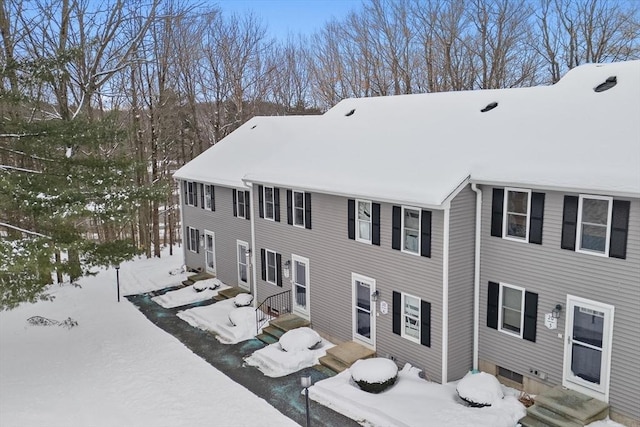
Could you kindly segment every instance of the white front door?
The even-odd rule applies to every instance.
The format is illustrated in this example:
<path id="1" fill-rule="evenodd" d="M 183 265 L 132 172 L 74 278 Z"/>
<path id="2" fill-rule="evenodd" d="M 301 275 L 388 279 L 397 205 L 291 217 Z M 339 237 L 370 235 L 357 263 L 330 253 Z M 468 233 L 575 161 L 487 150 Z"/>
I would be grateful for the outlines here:
<path id="1" fill-rule="evenodd" d="M 371 295 L 375 292 L 375 279 L 369 278 L 352 272 L 353 302 L 353 333 L 354 339 L 375 348 L 375 303 Z"/>
<path id="2" fill-rule="evenodd" d="M 292 279 L 293 301 L 293 311 L 302 317 L 309 319 L 310 312 L 309 307 L 309 259 L 292 254 Z"/>
<path id="3" fill-rule="evenodd" d="M 206 270 L 207 272 L 216 275 L 215 245 L 215 235 L 212 231 L 205 230 L 204 234 L 205 236 L 205 256 Z"/>
<path id="4" fill-rule="evenodd" d="M 567 317 L 565 329 L 565 338 L 563 386 L 575 390 L 603 401 L 608 402 L 609 390 L 609 382 L 614 310 L 614 306 L 568 295 L 567 300 Z"/>
<path id="5" fill-rule="evenodd" d="M 249 272 L 248 251 L 249 245 L 245 242 L 237 239 L 237 261 L 238 283 L 239 286 L 247 290 L 250 290 L 249 279 Z"/>

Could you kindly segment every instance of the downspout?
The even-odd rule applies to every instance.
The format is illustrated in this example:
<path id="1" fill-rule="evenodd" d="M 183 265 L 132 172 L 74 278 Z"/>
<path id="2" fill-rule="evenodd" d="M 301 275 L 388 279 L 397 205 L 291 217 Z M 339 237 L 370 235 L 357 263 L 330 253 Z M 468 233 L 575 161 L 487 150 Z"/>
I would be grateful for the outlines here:
<path id="1" fill-rule="evenodd" d="M 256 308 L 258 304 L 257 295 L 257 287 L 256 260 L 255 227 L 255 213 L 253 208 L 254 204 L 253 183 L 247 181 L 243 181 L 245 186 L 249 188 L 250 196 L 250 207 L 251 211 L 250 218 L 251 245 L 250 249 L 251 263 L 251 271 L 252 281 L 251 286 L 253 298 L 253 307 Z"/>
<path id="2" fill-rule="evenodd" d="M 448 382 L 448 347 L 449 301 L 449 262 L 450 224 L 450 205 L 448 202 L 444 209 L 443 230 L 443 262 L 442 269 L 443 267 L 442 300 L 442 372 L 441 376 L 443 385 Z"/>
<path id="3" fill-rule="evenodd" d="M 179 201 L 181 217 L 180 226 L 181 235 L 182 255 L 183 261 L 182 265 L 186 268 L 186 255 L 185 232 L 186 228 L 185 213 L 185 207 L 183 197 L 183 186 L 186 181 L 178 180 L 177 179 L 179 187 L 178 191 L 179 195 Z"/>
<path id="4" fill-rule="evenodd" d="M 482 198 L 482 191 L 477 187 L 476 183 L 472 183 L 471 186 L 472 190 L 476 193 L 476 207 L 475 230 L 475 245 L 474 268 L 474 297 L 473 314 L 474 318 L 473 325 L 473 371 L 478 370 L 479 362 L 479 318 L 480 284 L 480 266 L 481 244 L 481 220 Z"/>

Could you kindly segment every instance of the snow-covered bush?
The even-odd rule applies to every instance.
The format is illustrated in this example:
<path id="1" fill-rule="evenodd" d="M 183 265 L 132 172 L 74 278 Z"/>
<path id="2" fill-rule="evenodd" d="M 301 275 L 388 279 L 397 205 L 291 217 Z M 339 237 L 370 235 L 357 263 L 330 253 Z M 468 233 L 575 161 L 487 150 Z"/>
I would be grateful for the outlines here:
<path id="1" fill-rule="evenodd" d="M 207 288 L 208 290 L 208 285 L 202 281 L 198 281 L 191 287 L 197 292 L 201 292 L 206 290 Z"/>
<path id="2" fill-rule="evenodd" d="M 473 407 L 482 407 L 489 406 L 503 399 L 504 395 L 502 388 L 496 377 L 484 372 L 473 373 L 469 371 L 458 383 L 456 389 L 459 397 Z"/>
<path id="3" fill-rule="evenodd" d="M 251 307 L 239 307 L 234 309 L 229 312 L 229 321 L 235 326 L 250 324 L 255 323 L 256 315 L 256 311 Z"/>
<path id="4" fill-rule="evenodd" d="M 70 329 L 76 326 L 78 326 L 78 322 L 70 317 L 65 320 L 61 322 L 54 319 L 51 319 L 40 316 L 33 316 L 29 318 L 28 317 L 27 321 L 30 325 L 39 326 L 61 326 Z"/>
<path id="5" fill-rule="evenodd" d="M 379 393 L 384 391 L 396 383 L 398 372 L 398 367 L 392 360 L 384 358 L 371 358 L 356 361 L 350 368 L 351 377 L 355 383 L 359 386 L 361 390 L 371 393 Z"/>
<path id="6" fill-rule="evenodd" d="M 322 339 L 317 332 L 307 327 L 303 327 L 299 328 L 293 329 L 283 334 L 279 340 L 280 345 L 283 351 L 292 352 L 312 349 L 322 342 Z"/>
<path id="7" fill-rule="evenodd" d="M 238 307 L 245 307 L 251 305 L 251 304 L 253 300 L 253 296 L 250 294 L 245 293 L 241 293 L 234 297 L 234 304 Z"/>

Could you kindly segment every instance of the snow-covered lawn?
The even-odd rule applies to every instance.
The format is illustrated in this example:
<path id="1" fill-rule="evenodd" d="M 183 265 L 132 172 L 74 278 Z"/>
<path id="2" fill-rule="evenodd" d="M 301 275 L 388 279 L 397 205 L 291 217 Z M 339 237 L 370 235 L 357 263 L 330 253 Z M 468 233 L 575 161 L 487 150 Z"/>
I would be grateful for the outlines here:
<path id="1" fill-rule="evenodd" d="M 230 379 L 194 354 L 176 339 L 155 326 L 125 299 L 116 303 L 116 270 L 108 270 L 81 280 L 82 289 L 67 286 L 51 288 L 55 301 L 22 305 L 14 310 L 0 313 L 0 426 L 94 427 L 107 426 L 254 426 L 258 422 L 269 427 L 298 425 L 270 405 Z M 122 264 L 120 275 L 123 294 L 131 294 L 166 287 L 184 280 L 186 275 L 170 276 L 168 271 L 179 268 L 182 257 L 178 256 Z M 56 326 L 28 326 L 26 319 L 35 315 L 62 321 L 70 317 L 78 322 L 78 326 L 68 329 Z"/>
<path id="2" fill-rule="evenodd" d="M 162 294 L 152 298 L 153 301 L 165 308 L 173 308 L 211 299 L 217 295 L 219 291 L 230 288 L 226 285 L 225 285 L 217 279 L 208 279 L 206 280 L 197 282 L 196 284 Z M 205 286 L 205 289 L 200 291 L 196 290 L 196 286 Z M 210 285 L 212 287 L 216 286 L 214 290 L 207 286 Z"/>

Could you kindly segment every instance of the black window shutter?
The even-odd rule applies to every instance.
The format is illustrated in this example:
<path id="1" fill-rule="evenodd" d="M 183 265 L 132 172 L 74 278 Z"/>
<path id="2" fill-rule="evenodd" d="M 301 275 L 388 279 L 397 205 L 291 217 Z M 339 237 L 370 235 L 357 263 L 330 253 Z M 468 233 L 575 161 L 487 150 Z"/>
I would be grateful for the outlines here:
<path id="1" fill-rule="evenodd" d="M 392 326 L 392 330 L 394 334 L 401 335 L 401 331 L 402 317 L 401 313 L 402 309 L 401 302 L 401 295 L 399 292 L 393 291 L 393 311 Z"/>
<path id="2" fill-rule="evenodd" d="M 311 217 L 311 193 L 304 192 L 305 202 L 305 227 L 306 229 L 310 229 L 312 228 Z"/>
<path id="3" fill-rule="evenodd" d="M 265 249 L 261 249 L 261 272 L 262 280 L 266 280 L 266 268 L 267 270 L 266 261 L 266 253 Z"/>
<path id="4" fill-rule="evenodd" d="M 500 188 L 493 188 L 492 205 L 491 228 L 491 236 L 502 237 L 503 219 L 504 189 Z"/>
<path id="5" fill-rule="evenodd" d="M 543 223 L 544 209 L 545 193 L 541 193 L 533 192 L 531 196 L 531 214 L 530 218 L 529 241 L 531 243 L 538 244 L 542 244 L 542 237 Z"/>
<path id="6" fill-rule="evenodd" d="M 200 233 L 198 229 L 195 230 L 196 234 L 196 252 L 199 253 L 201 252 L 199 250 L 200 246 Z"/>
<path id="7" fill-rule="evenodd" d="M 292 196 L 292 190 L 287 190 L 287 196 L 286 194 L 287 200 L 287 223 L 290 225 L 294 224 L 293 223 L 293 210 L 292 203 L 293 205 Z"/>
<path id="8" fill-rule="evenodd" d="M 431 310 L 431 304 L 425 301 L 421 301 L 421 310 L 420 314 L 421 318 L 420 335 L 420 343 L 425 346 L 430 347 L 430 332 Z"/>
<path id="9" fill-rule="evenodd" d="M 380 204 L 376 203 L 372 203 L 372 244 L 380 246 Z"/>
<path id="10" fill-rule="evenodd" d="M 533 342 L 535 342 L 536 338 L 537 307 L 538 305 L 538 294 L 531 292 L 525 292 L 525 300 L 523 334 L 523 339 Z"/>
<path id="11" fill-rule="evenodd" d="M 211 184 L 210 189 L 211 206 L 211 210 L 214 211 L 215 211 L 215 186 Z"/>
<path id="12" fill-rule="evenodd" d="M 193 189 L 194 193 L 193 200 L 194 206 L 197 207 L 198 205 L 198 184 L 194 182 L 193 185 Z"/>
<path id="13" fill-rule="evenodd" d="M 188 205 L 188 183 L 187 181 L 183 181 L 184 202 L 185 205 Z"/>
<path id="14" fill-rule="evenodd" d="M 236 217 L 237 217 L 237 190 L 233 189 L 232 193 L 233 211 L 233 216 Z"/>
<path id="15" fill-rule="evenodd" d="M 348 199 L 348 238 L 352 240 L 356 239 L 355 238 L 355 200 L 351 199 Z"/>
<path id="16" fill-rule="evenodd" d="M 201 208 L 204 209 L 205 207 L 205 197 L 204 184 L 201 183 L 200 185 L 201 199 Z"/>
<path id="17" fill-rule="evenodd" d="M 498 329 L 499 298 L 499 284 L 494 282 L 488 282 L 488 288 L 487 311 L 487 326 L 494 329 Z"/>
<path id="18" fill-rule="evenodd" d="M 628 201 L 614 200 L 612 210 L 612 222 L 610 239 L 609 256 L 622 259 L 626 259 L 627 238 L 630 207 L 630 202 Z"/>
<path id="19" fill-rule="evenodd" d="M 282 266 L 281 255 L 280 253 L 276 253 L 276 269 L 277 281 L 276 279 L 277 286 L 281 287 L 283 286 L 282 281 Z"/>
<path id="20" fill-rule="evenodd" d="M 280 222 L 280 197 L 279 188 L 274 187 L 273 191 L 274 205 L 274 219 L 276 222 Z"/>
<path id="21" fill-rule="evenodd" d="M 577 225 L 578 205 L 578 196 L 565 196 L 564 199 L 562 228 L 561 247 L 562 249 L 575 250 Z"/>
<path id="22" fill-rule="evenodd" d="M 258 185 L 259 203 L 259 216 L 260 218 L 264 218 L 264 198 L 263 187 L 262 185 Z"/>
<path id="23" fill-rule="evenodd" d="M 423 210 L 421 214 L 421 256 L 427 257 L 431 257 L 431 239 L 432 217 L 432 211 Z"/>
<path id="24" fill-rule="evenodd" d="M 398 250 L 402 249 L 401 248 L 401 207 L 397 206 L 393 206 L 392 223 L 392 248 Z"/>
<path id="25" fill-rule="evenodd" d="M 245 194 L 244 198 L 245 212 L 245 217 L 248 221 L 250 218 L 250 193 L 248 190 L 244 192 Z"/>

